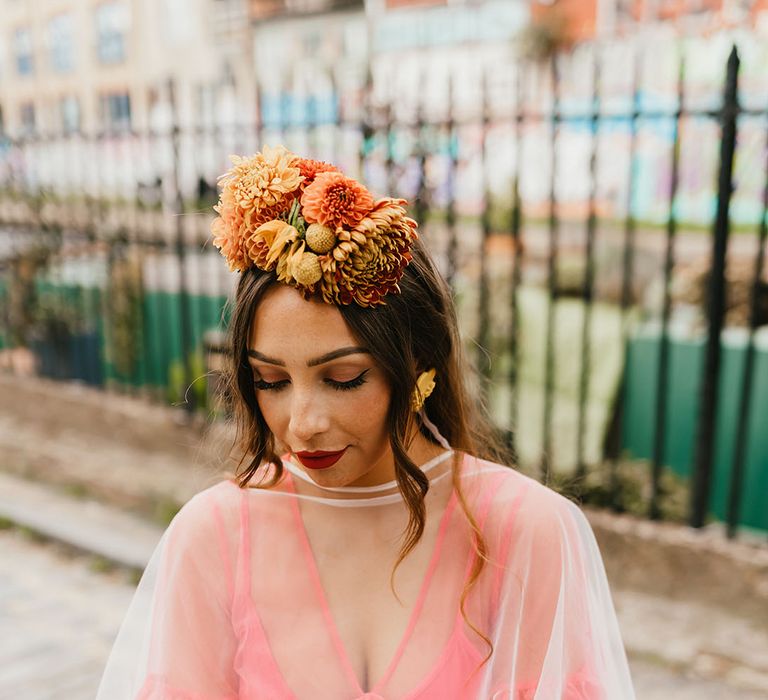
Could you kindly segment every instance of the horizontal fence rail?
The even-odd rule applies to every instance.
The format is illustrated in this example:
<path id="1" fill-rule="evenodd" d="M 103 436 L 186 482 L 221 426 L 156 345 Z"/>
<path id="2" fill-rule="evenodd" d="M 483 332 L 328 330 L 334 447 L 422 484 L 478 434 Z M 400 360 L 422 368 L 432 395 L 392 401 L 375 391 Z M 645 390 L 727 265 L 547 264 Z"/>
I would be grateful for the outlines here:
<path id="1" fill-rule="evenodd" d="M 177 114 L 174 84 L 163 85 L 170 116 L 162 129 L 0 137 L 0 351 L 7 367 L 147 396 L 213 415 L 226 409 L 215 399 L 227 323 L 225 304 L 236 280 L 209 241 L 217 176 L 228 167 L 227 154 L 258 151 L 263 144 L 285 143 L 292 151 L 333 162 L 378 193 L 408 198 L 422 234 L 453 289 L 468 352 L 476 368 L 476 388 L 524 469 L 591 502 L 701 526 L 713 517 L 725 521 L 732 536 L 740 527 L 768 531 L 768 442 L 758 426 L 768 405 L 768 284 L 764 267 L 768 200 L 768 107 L 742 106 L 738 89 L 739 61 L 735 47 L 726 63 L 719 104 L 697 102 L 687 93 L 686 61 L 677 57 L 670 94 L 652 98 L 641 53 L 633 51 L 620 100 L 610 90 L 612 63 L 599 53 L 554 55 L 548 63 L 509 65 L 509 80 L 499 80 L 499 70 L 484 70 L 471 94 L 459 93 L 455 76 L 447 76 L 439 104 L 421 97 L 404 104 L 369 72 L 365 85 L 343 88 L 329 72 L 322 94 L 288 84 L 260 95 L 256 121 L 245 124 L 193 123 Z M 750 166 L 747 193 L 739 184 L 758 152 L 759 187 Z M 427 93 L 425 73 L 418 96 Z"/>

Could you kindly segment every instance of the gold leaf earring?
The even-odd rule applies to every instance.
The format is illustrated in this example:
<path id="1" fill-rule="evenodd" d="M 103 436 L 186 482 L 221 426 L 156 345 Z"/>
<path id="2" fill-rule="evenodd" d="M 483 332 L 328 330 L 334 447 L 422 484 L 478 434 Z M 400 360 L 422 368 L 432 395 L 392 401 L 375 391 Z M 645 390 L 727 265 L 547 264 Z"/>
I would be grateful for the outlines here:
<path id="1" fill-rule="evenodd" d="M 411 407 L 413 412 L 418 412 L 423 406 L 426 400 L 431 394 L 435 387 L 435 379 L 436 369 L 431 369 L 421 373 L 417 379 L 416 386 L 413 391 L 411 398 Z"/>

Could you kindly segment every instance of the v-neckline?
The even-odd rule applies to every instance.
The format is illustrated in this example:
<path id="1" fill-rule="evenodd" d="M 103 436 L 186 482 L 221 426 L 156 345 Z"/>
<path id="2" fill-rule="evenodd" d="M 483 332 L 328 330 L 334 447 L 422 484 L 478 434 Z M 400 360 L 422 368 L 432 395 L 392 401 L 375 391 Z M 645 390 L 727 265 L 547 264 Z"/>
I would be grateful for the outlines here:
<path id="1" fill-rule="evenodd" d="M 318 564 L 313 551 L 297 499 L 292 499 L 292 508 L 297 524 L 298 534 L 307 564 L 309 574 L 328 630 L 347 678 L 357 693 L 362 696 L 376 694 L 391 678 L 403 654 L 414 629 L 425 600 L 433 575 L 438 563 L 449 520 L 456 503 L 456 494 L 453 488 L 441 518 L 433 549 L 415 602 L 406 626 L 392 658 L 381 677 L 370 689 L 364 690 L 353 667 L 330 608 L 327 595 L 321 581 Z M 287 481 L 289 488 L 296 493 L 292 474 Z"/>

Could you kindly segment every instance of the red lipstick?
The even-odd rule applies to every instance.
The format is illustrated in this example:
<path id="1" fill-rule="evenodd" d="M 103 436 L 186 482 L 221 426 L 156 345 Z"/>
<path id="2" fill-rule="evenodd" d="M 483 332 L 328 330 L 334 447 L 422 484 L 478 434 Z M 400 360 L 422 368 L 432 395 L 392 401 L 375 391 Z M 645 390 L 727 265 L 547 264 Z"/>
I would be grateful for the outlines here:
<path id="1" fill-rule="evenodd" d="M 347 448 L 346 447 L 342 450 L 333 452 L 320 451 L 312 452 L 297 452 L 296 455 L 304 466 L 310 469 L 325 469 L 330 467 L 336 463 L 344 454 Z"/>

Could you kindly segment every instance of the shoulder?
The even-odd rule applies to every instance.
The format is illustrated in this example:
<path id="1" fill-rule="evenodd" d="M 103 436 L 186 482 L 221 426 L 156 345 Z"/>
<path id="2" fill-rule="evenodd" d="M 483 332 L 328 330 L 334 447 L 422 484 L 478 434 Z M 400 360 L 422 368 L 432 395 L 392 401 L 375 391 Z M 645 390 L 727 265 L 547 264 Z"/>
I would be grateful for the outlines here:
<path id="1" fill-rule="evenodd" d="M 471 495 L 473 510 L 485 520 L 484 530 L 492 537 L 515 538 L 524 535 L 551 540 L 562 538 L 564 533 L 586 520 L 576 504 L 541 483 L 511 467 L 465 455 L 462 483 Z"/>
<path id="2" fill-rule="evenodd" d="M 168 535 L 176 540 L 202 542 L 220 537 L 222 531 L 236 531 L 240 518 L 240 505 L 243 494 L 241 489 L 231 480 L 222 480 L 196 494 L 180 508 L 169 524 Z"/>

